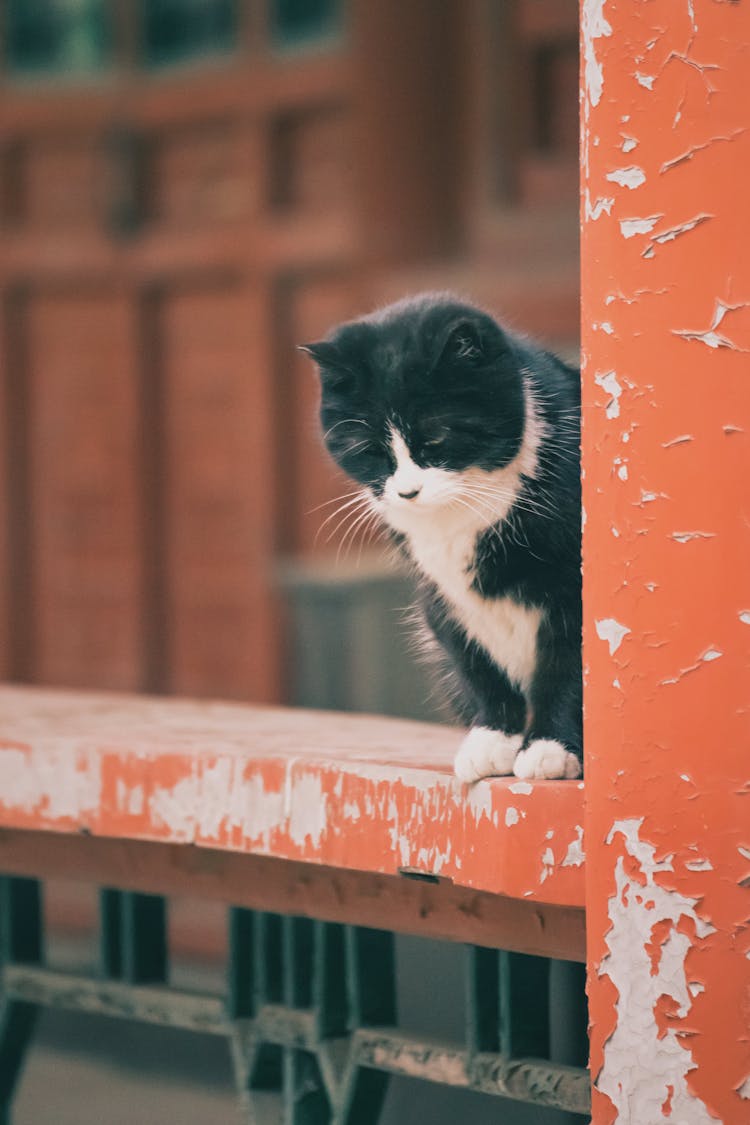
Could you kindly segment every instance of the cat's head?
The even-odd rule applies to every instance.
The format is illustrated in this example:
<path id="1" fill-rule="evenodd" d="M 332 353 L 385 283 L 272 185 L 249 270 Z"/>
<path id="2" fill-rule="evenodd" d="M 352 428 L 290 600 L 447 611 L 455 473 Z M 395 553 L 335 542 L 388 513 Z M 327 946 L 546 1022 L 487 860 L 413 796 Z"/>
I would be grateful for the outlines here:
<path id="1" fill-rule="evenodd" d="M 414 521 L 431 517 L 439 509 L 467 507 L 485 511 L 489 506 L 487 490 L 502 477 L 502 471 L 516 462 L 524 437 L 526 406 L 523 378 L 515 343 L 489 315 L 448 295 L 427 295 L 394 304 L 372 315 L 336 327 L 324 341 L 303 346 L 319 366 L 322 386 L 321 419 L 326 446 L 342 470 L 370 491 L 382 515 L 395 529 L 407 531 Z"/>

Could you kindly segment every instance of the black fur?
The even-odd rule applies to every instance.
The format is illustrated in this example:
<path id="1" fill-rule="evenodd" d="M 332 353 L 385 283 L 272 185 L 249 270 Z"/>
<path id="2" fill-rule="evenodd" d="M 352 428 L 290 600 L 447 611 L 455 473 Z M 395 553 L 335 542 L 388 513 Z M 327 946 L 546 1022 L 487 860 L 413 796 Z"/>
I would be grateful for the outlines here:
<path id="1" fill-rule="evenodd" d="M 337 327 L 324 342 L 305 347 L 320 366 L 322 382 L 321 417 L 327 448 L 343 470 L 379 497 L 395 466 L 388 444 L 388 426 L 395 424 L 406 439 L 415 463 L 456 470 L 475 466 L 489 471 L 507 465 L 518 454 L 524 434 L 527 386 L 531 387 L 535 408 L 545 427 L 534 480 L 524 477 L 521 492 L 505 519 L 477 536 L 472 586 L 486 600 L 503 597 L 544 610 L 538 635 L 536 672 L 526 698 L 452 615 L 449 604 L 431 582 L 423 582 L 424 617 L 452 667 L 458 714 L 463 721 L 512 733 L 525 732 L 525 745 L 537 738 L 555 738 L 582 759 L 580 415 L 579 373 L 545 350 L 501 328 L 491 316 L 446 295 L 428 295 L 398 303 L 372 316 Z M 406 537 L 394 536 L 408 554 Z"/>

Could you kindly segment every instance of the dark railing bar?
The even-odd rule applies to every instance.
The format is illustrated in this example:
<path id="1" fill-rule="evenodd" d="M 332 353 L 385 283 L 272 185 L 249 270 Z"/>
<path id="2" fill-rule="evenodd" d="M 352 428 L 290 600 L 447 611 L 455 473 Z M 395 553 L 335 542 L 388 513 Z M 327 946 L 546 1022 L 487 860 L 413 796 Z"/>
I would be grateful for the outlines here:
<path id="1" fill-rule="evenodd" d="M 357 1064 L 399 1075 L 489 1093 L 579 1114 L 590 1112 L 590 1087 L 588 1073 L 584 1070 L 542 1060 L 506 1059 L 495 1054 L 471 1056 L 467 1050 L 398 1033 L 390 1028 L 369 1028 L 356 1031 L 353 1036 L 352 1051 Z"/>
<path id="2" fill-rule="evenodd" d="M 3 988 L 7 999 L 71 1010 L 142 1021 L 155 1024 L 213 1034 L 227 1035 L 231 1033 L 231 1022 L 226 1018 L 224 1000 L 211 995 L 174 990 L 165 986 L 135 985 L 113 981 L 105 981 L 53 970 L 19 965 L 6 965 L 3 975 Z"/>

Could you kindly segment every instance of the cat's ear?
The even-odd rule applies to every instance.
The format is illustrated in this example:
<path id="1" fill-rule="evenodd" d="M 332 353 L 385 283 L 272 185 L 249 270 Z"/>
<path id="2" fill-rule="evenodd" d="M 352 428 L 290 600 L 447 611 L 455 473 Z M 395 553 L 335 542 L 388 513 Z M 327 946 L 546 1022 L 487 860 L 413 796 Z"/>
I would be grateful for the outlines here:
<path id="1" fill-rule="evenodd" d="M 341 365 L 341 358 L 335 345 L 328 341 L 322 341 L 306 344 L 297 345 L 299 351 L 309 355 L 320 367 L 327 366 L 333 367 Z"/>
<path id="2" fill-rule="evenodd" d="M 443 343 L 440 355 L 440 360 L 449 360 L 470 363 L 475 363 L 481 360 L 484 354 L 485 344 L 480 326 L 475 322 L 469 319 L 463 319 L 451 326 Z"/>
<path id="3" fill-rule="evenodd" d="M 336 345 L 327 340 L 298 346 L 298 350 L 310 355 L 319 368 L 323 385 L 341 391 L 350 385 L 353 375 L 351 368 L 340 352 Z"/>

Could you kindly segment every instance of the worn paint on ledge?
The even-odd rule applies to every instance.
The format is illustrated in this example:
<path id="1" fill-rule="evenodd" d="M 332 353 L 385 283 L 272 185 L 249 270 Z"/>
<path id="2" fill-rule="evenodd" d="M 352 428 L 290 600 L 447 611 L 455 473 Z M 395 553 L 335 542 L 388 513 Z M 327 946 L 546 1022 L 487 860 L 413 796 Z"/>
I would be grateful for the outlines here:
<path id="1" fill-rule="evenodd" d="M 389 874 L 404 868 L 444 877 L 461 886 L 560 905 L 583 905 L 583 874 L 580 827 L 583 816 L 583 791 L 577 783 L 496 779 L 465 788 L 453 776 L 452 763 L 462 732 L 448 727 L 370 717 L 121 696 L 0 688 L 0 827 L 29 828 L 196 845 Z"/>

